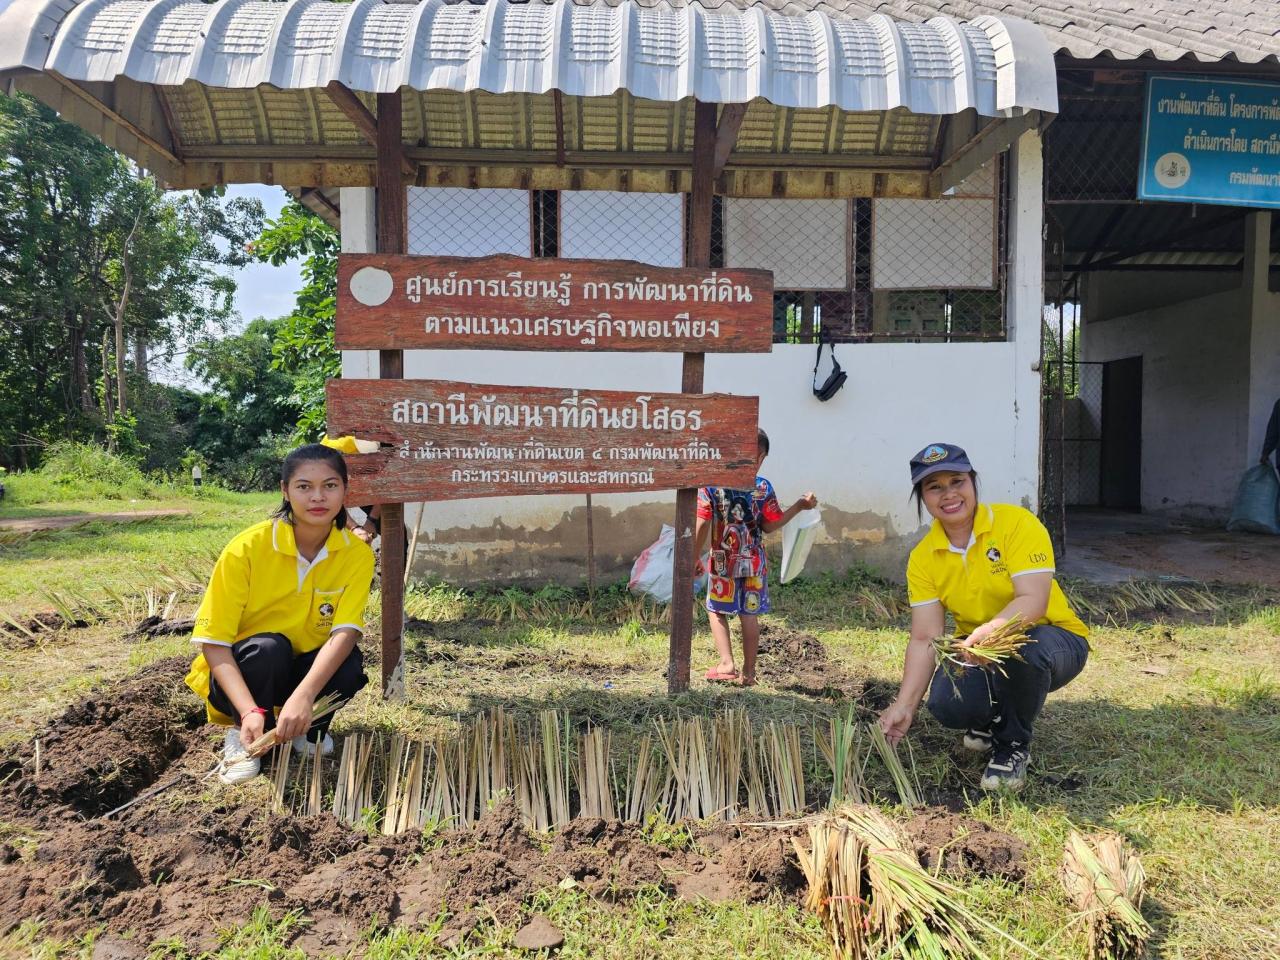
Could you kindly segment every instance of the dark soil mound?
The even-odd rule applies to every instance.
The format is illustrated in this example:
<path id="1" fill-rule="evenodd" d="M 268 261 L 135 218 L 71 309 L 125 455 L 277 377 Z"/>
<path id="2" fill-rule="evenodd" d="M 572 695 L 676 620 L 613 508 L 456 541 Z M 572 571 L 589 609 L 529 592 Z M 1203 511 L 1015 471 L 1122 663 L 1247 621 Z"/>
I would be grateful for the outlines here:
<path id="1" fill-rule="evenodd" d="M 842 666 L 830 660 L 822 643 L 816 637 L 773 624 L 762 623 L 760 627 L 759 672 L 767 674 L 771 683 L 781 689 L 816 698 L 839 700 L 857 700 L 862 693 L 862 682 Z"/>
<path id="2" fill-rule="evenodd" d="M 915 843 L 918 857 L 925 869 L 934 870 L 941 856 L 942 869 L 956 875 L 973 875 L 1017 880 L 1023 877 L 1026 846 L 1022 840 L 977 821 L 940 808 L 931 808 L 919 812 L 904 825 L 908 834 Z"/>
<path id="3" fill-rule="evenodd" d="M 10 777 L 2 804 L 54 815 L 50 808 L 67 807 L 83 816 L 96 816 L 132 798 L 154 783 L 190 744 L 192 731 L 204 720 L 198 703 L 181 682 L 189 664 L 185 658 L 171 658 L 155 663 L 127 680 L 103 688 L 73 704 L 38 737 L 42 762 L 36 777 L 34 747 L 20 760 L 12 760 L 0 767 L 0 779 Z"/>

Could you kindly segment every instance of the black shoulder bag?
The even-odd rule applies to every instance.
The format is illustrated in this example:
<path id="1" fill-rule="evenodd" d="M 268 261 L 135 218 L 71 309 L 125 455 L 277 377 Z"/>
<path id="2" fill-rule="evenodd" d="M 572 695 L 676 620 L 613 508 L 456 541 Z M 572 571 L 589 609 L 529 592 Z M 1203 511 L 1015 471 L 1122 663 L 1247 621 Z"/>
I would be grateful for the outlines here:
<path id="1" fill-rule="evenodd" d="M 823 402 L 830 400 L 842 387 L 847 379 L 848 375 L 842 368 L 835 356 L 833 343 L 825 341 L 820 336 L 814 370 L 813 385 L 813 395 Z M 825 381 L 819 386 L 817 380 L 818 371 L 824 344 L 829 348 L 833 364 L 832 369 Z"/>

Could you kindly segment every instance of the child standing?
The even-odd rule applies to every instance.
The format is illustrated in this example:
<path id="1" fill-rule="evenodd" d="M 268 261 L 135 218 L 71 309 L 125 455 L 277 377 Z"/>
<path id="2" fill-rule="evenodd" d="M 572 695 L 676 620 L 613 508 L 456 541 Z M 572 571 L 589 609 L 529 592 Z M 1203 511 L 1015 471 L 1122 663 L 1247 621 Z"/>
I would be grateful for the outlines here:
<path id="1" fill-rule="evenodd" d="M 763 536 L 783 527 L 801 510 L 814 508 L 819 501 L 810 491 L 785 511 L 781 509 L 773 487 L 767 479 L 757 475 L 754 490 L 747 491 L 708 487 L 699 490 L 695 536 L 695 555 L 700 557 L 709 532 L 711 541 L 706 608 L 720 661 L 704 675 L 708 681 L 726 681 L 749 687 L 755 684 L 755 663 L 759 637 L 758 614 L 770 612 Z M 728 617 L 738 615 L 742 632 L 743 654 L 741 674 L 735 666 Z M 769 451 L 769 438 L 763 430 L 758 431 L 757 472 Z"/>

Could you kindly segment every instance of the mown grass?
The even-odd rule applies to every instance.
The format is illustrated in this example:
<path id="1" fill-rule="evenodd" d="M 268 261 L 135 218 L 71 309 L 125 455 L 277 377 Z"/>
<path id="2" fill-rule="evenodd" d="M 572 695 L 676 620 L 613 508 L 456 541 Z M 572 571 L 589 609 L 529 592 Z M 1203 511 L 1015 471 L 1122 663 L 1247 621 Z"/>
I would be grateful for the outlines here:
<path id="1" fill-rule="evenodd" d="M 1031 781 L 1018 797 L 990 797 L 975 790 L 982 761 L 957 749 L 954 736 L 922 714 L 910 738 L 925 792 L 966 804 L 970 815 L 1019 836 L 1028 846 L 1025 881 L 966 881 L 967 903 L 1047 959 L 1077 960 L 1085 944 L 1056 878 L 1064 839 L 1072 827 L 1117 829 L 1139 850 L 1148 871 L 1150 892 L 1146 912 L 1156 929 L 1151 956 L 1179 960 L 1280 956 L 1280 606 L 1263 590 L 1212 590 L 1219 601 L 1212 612 L 1134 613 L 1123 600 L 1094 632 L 1090 665 L 1077 681 L 1053 695 L 1037 730 Z M 745 705 L 754 717 L 820 723 L 842 705 L 787 690 L 787 664 L 762 664 L 760 687 L 746 691 L 706 685 L 699 678 L 714 654 L 704 626 L 694 640 L 694 690 L 667 698 L 665 612 L 608 589 L 590 598 L 565 590 L 464 592 L 425 584 L 410 595 L 409 612 L 433 624 L 407 636 L 407 698 L 384 703 L 371 688 L 339 715 L 334 730 L 397 729 L 422 732 L 454 726 L 458 717 L 499 703 L 523 716 L 552 705 L 611 728 L 622 743 L 648 728 L 654 718 Z M 540 894 L 528 909 L 546 913 L 566 934 L 564 957 L 823 957 L 829 955 L 816 922 L 788 903 L 687 903 L 650 890 L 622 908 L 596 902 L 571 889 Z M 244 497 L 144 531 L 82 530 L 24 543 L 21 562 L 0 547 L 0 602 L 33 610 L 48 576 L 22 572 L 27 565 L 50 563 L 58 582 L 92 584 L 99 575 L 141 589 L 177 557 L 206 564 L 228 536 L 268 508 L 270 498 Z M 13 746 L 92 684 L 125 674 L 154 658 L 187 650 L 185 638 L 125 642 L 123 618 L 47 640 L 43 647 L 0 647 L 0 719 Z M 892 590 L 859 572 L 775 588 L 772 624 L 817 634 L 833 660 L 865 681 L 873 700 L 896 690 L 905 638 L 905 614 Z M 359 950 L 365 957 L 515 956 L 514 926 L 486 926 L 456 949 L 438 946 L 431 931 L 369 930 Z M 300 918 L 273 912 L 265 905 L 249 924 L 228 927 L 216 958 L 301 957 L 290 944 Z M 0 954 L 89 956 L 93 940 L 55 942 L 30 924 L 0 942 Z M 990 935 L 983 942 L 993 958 L 1020 955 L 1006 943 Z M 156 956 L 184 956 L 181 944 L 161 944 Z M 887 781 L 871 766 L 872 785 L 887 794 Z M 1109 603 L 1105 591 L 1089 590 L 1091 603 Z M 188 614 L 197 597 L 182 600 Z"/>

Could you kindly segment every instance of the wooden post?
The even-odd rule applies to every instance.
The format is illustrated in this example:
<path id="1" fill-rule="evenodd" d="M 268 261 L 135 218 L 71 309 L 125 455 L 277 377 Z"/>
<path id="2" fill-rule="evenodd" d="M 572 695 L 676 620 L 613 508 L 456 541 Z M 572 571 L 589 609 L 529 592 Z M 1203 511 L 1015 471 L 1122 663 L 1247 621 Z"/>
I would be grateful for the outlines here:
<path id="1" fill-rule="evenodd" d="M 668 681 L 669 695 L 688 690 L 690 682 L 691 641 L 693 626 L 693 567 L 696 560 L 694 538 L 697 492 L 696 487 L 677 490 L 673 583 Z M 685 255 L 685 266 L 705 268 L 710 266 L 717 112 L 716 104 L 697 102 L 695 106 L 695 122 L 689 226 Z M 702 391 L 705 353 L 684 353 L 681 388 L 683 392 L 698 393 Z"/>
<path id="2" fill-rule="evenodd" d="M 403 254 L 407 245 L 406 190 L 402 177 L 401 157 L 403 153 L 401 93 L 397 92 L 377 94 L 375 200 L 376 236 L 377 252 Z M 403 694 L 404 554 L 404 513 L 402 503 L 381 504 L 381 631 L 382 639 L 381 674 L 383 696 L 387 698 Z M 396 349 L 379 351 L 380 379 L 403 379 L 403 350 Z"/>

